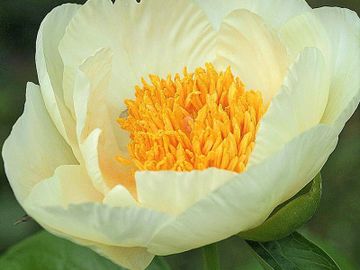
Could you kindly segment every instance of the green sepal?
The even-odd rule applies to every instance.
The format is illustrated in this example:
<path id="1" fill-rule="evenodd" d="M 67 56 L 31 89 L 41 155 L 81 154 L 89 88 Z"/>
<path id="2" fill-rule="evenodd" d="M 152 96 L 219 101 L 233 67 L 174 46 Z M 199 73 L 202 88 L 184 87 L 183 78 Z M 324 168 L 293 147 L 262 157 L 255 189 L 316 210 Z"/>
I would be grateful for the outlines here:
<path id="1" fill-rule="evenodd" d="M 321 270 L 325 269 L 332 270 L 340 270 L 339 266 L 336 263 L 328 254 L 319 247 L 295 231 L 294 233 L 280 240 L 262 243 L 260 242 L 247 241 L 248 244 L 264 270 L 287 270 L 291 269 L 296 270 L 308 269 L 315 270 Z"/>
<path id="2" fill-rule="evenodd" d="M 322 181 L 320 172 L 312 181 L 293 197 L 289 200 L 278 206 L 264 223 L 257 227 L 247 231 L 239 233 L 239 236 L 244 239 L 261 242 L 265 242 L 277 240 L 286 237 L 295 231 L 300 227 L 309 221 L 316 211 L 317 208 L 320 201 L 322 189 Z"/>

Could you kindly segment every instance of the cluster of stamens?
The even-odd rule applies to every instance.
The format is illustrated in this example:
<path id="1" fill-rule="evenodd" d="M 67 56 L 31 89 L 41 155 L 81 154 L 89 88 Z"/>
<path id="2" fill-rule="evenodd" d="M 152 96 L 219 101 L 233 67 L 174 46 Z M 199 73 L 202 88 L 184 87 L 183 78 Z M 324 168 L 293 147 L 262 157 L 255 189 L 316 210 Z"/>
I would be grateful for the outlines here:
<path id="1" fill-rule="evenodd" d="M 119 156 L 118 160 L 125 164 L 133 164 L 140 170 L 148 170 L 152 171 L 165 170 L 185 171 L 198 170 L 214 167 L 237 172 L 244 172 L 255 143 L 255 139 L 260 121 L 266 110 L 260 91 L 246 91 L 243 83 L 238 77 L 234 77 L 230 68 L 223 72 L 217 72 L 212 64 L 206 64 L 206 68 L 197 68 L 194 73 L 189 73 L 185 68 L 182 76 L 177 73 L 173 79 L 170 75 L 164 80 L 154 75 L 150 75 L 151 84 L 142 79 L 143 87 L 135 86 L 135 100 L 126 100 L 127 115 L 118 119 L 119 125 L 130 133 L 130 142 L 128 146 L 129 158 Z"/>

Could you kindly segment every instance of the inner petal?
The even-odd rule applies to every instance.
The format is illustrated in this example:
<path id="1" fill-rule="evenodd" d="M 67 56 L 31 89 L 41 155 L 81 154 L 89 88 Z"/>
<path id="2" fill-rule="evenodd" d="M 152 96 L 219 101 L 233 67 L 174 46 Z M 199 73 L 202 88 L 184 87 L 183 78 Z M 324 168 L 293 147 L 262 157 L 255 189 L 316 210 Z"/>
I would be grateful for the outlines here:
<path id="1" fill-rule="evenodd" d="M 259 91 L 247 90 L 239 77 L 235 77 L 229 67 L 224 71 L 217 71 L 213 65 L 209 63 L 203 68 L 200 67 L 190 74 L 185 67 L 182 75 L 178 74 L 162 79 L 155 75 L 149 75 L 151 84 L 142 79 L 143 87 L 135 86 L 135 100 L 125 100 L 127 109 L 118 120 L 121 128 L 128 131 L 130 135 L 130 142 L 128 146 L 129 158 L 118 156 L 119 162 L 135 166 L 140 170 L 149 170 L 153 171 L 164 170 L 186 171 L 201 170 L 212 167 L 238 172 L 244 171 L 254 146 L 259 123 L 267 108 Z"/>

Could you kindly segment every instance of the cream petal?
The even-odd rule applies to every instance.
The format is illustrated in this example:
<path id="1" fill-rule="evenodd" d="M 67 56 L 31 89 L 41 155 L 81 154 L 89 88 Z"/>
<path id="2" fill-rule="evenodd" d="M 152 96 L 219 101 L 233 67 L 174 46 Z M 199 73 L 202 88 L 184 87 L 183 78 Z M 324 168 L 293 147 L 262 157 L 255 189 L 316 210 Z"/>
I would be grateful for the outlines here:
<path id="1" fill-rule="evenodd" d="M 141 1 L 140 3 L 130 0 L 116 1 L 115 6 L 116 12 L 121 19 L 122 25 L 121 32 L 127 38 L 122 40 L 121 46 L 125 48 L 131 56 L 131 63 L 138 80 L 143 76 L 152 73 L 164 77 L 171 73 L 180 72 L 186 65 L 190 71 L 214 59 L 215 34 L 208 20 L 202 10 L 195 5 L 190 1 L 163 0 Z"/>
<path id="2" fill-rule="evenodd" d="M 50 117 L 45 106 L 39 87 L 31 83 L 28 83 L 26 93 L 26 101 L 23 115 L 22 115 L 14 126 L 10 135 L 4 144 L 2 153 L 7 176 L 17 199 L 22 205 L 25 199 L 36 184 L 52 175 L 57 167 L 66 164 L 76 164 L 76 160 L 73 155 L 71 150 L 57 130 Z"/>
<path id="3" fill-rule="evenodd" d="M 146 247 L 148 242 L 153 238 L 154 234 L 170 220 L 171 216 L 152 210 L 134 206 L 126 207 L 113 207 L 98 203 L 69 204 L 67 208 L 63 208 L 61 200 L 56 202 L 56 190 L 49 189 L 41 182 L 33 190 L 24 203 L 26 212 L 43 226 L 67 235 L 71 238 L 79 238 L 98 243 L 102 245 L 126 247 Z M 42 198 L 48 198 L 49 194 L 44 194 L 44 191 L 53 194 L 54 199 L 48 202 Z"/>
<path id="4" fill-rule="evenodd" d="M 297 56 L 304 48 L 309 47 L 313 47 L 317 48 L 321 51 L 324 56 L 328 66 L 330 67 L 332 64 L 330 46 L 330 41 L 327 34 L 325 29 L 320 20 L 310 11 L 297 16 L 292 18 L 285 24 L 279 29 L 279 37 L 283 43 L 287 48 L 290 59 L 295 60 Z"/>
<path id="5" fill-rule="evenodd" d="M 106 92 L 109 87 L 109 82 L 111 77 L 112 59 L 112 52 L 108 49 L 102 49 L 94 55 L 88 58 L 80 67 L 75 80 L 74 96 L 75 112 L 77 120 L 77 133 L 83 158 L 87 168 L 96 188 L 101 192 L 105 194 L 113 187 L 118 184 L 123 184 L 130 188 L 134 188 L 134 177 L 132 176 L 128 167 L 121 164 L 116 160 L 116 156 L 124 153 L 127 149 L 128 135 L 122 136 L 119 142 L 114 133 L 120 132 L 120 128 L 117 124 L 116 118 L 111 118 L 106 102 Z M 123 146 L 120 149 L 119 145 Z"/>
<path id="6" fill-rule="evenodd" d="M 360 19 L 356 13 L 347 9 L 324 7 L 314 10 L 314 14 L 321 20 L 326 29 L 331 41 L 331 47 L 333 60 L 332 77 L 328 104 L 322 120 L 323 123 L 333 123 L 337 121 L 336 126 L 340 131 L 346 122 L 354 112 L 359 103 L 360 97 Z"/>
<path id="7" fill-rule="evenodd" d="M 129 269 L 140 270 L 144 270 L 151 262 L 154 257 L 154 255 L 148 252 L 147 252 L 146 248 L 136 247 L 126 247 L 114 246 L 106 245 L 82 239 L 70 236 L 64 233 L 58 231 L 45 225 L 41 224 L 46 230 L 59 237 L 64 238 L 75 243 L 79 245 L 85 246 L 91 249 L 115 263 Z"/>
<path id="8" fill-rule="evenodd" d="M 164 255 L 181 252 L 224 239 L 242 231 L 248 230 L 261 224 L 269 215 L 275 207 L 293 196 L 310 181 L 319 171 L 335 147 L 337 140 L 337 135 L 333 128 L 325 125 L 319 125 L 309 130 L 297 137 L 286 145 L 280 151 L 263 162 L 250 168 L 227 183 L 220 187 L 176 217 L 162 229 L 156 235 L 149 244 L 149 252 L 159 255 Z"/>
<path id="9" fill-rule="evenodd" d="M 106 195 L 103 202 L 105 204 L 114 207 L 122 207 L 138 205 L 138 203 L 126 188 L 122 185 L 117 185 L 109 191 Z M 161 202 L 164 203 L 164 202 L 165 201 Z"/>
<path id="10" fill-rule="evenodd" d="M 279 40 L 275 32 L 268 28 L 262 18 L 246 10 L 236 10 L 227 16 L 224 20 L 219 31 L 217 45 L 217 57 L 215 62 L 217 66 L 223 69 L 230 65 L 235 74 L 239 76 L 248 89 L 254 89 L 262 91 L 264 99 L 267 101 L 271 100 L 272 96 L 277 92 L 281 85 L 288 66 L 288 59 L 286 49 Z"/>
<path id="11" fill-rule="evenodd" d="M 248 167 L 259 163 L 281 148 L 285 144 L 292 139 L 306 130 L 319 124 L 324 112 L 327 103 L 330 81 L 328 73 L 326 69 L 324 58 L 319 50 L 314 48 L 306 48 L 299 56 L 297 60 L 289 70 L 289 72 L 285 79 L 282 87 L 277 96 L 274 97 L 265 115 L 260 123 L 260 127 L 256 136 L 255 147 L 251 155 Z"/>
<path id="12" fill-rule="evenodd" d="M 260 16 L 270 25 L 275 28 L 279 27 L 292 17 L 312 9 L 308 5 L 305 0 L 271 0 L 273 1 L 265 0 L 229 0 L 225 1 L 221 0 L 192 0 L 196 3 L 205 11 L 214 28 L 217 30 L 220 26 L 222 21 L 228 14 L 237 9 L 246 9 Z"/>
<path id="13" fill-rule="evenodd" d="M 97 190 L 95 190 L 85 169 L 79 165 L 64 165 L 57 168 L 53 176 L 47 179 L 45 179 L 36 185 L 31 192 L 31 196 L 34 203 L 38 205 L 55 206 L 59 205 L 65 208 L 72 204 L 77 204 L 89 202 L 98 202 L 102 201 L 103 197 Z M 25 204 L 25 209 L 28 207 Z"/>
<path id="14" fill-rule="evenodd" d="M 118 30 L 118 25 L 116 22 L 112 2 L 109 0 L 90 0 L 81 6 L 76 14 L 72 19 L 67 27 L 64 35 L 59 44 L 59 52 L 64 63 L 64 78 L 63 83 L 64 95 L 64 99 L 67 106 L 74 113 L 73 95 L 75 79 L 78 69 L 83 62 L 89 57 L 95 54 L 100 48 L 111 48 L 113 44 L 119 42 L 120 35 Z"/>
<path id="15" fill-rule="evenodd" d="M 98 147 L 100 139 L 101 133 L 101 129 L 96 129 L 82 142 L 80 144 L 80 148 L 82 153 L 84 157 L 84 164 L 92 181 L 95 188 L 100 192 L 104 194 L 110 191 L 110 184 L 116 185 L 113 183 L 107 183 L 102 173 L 100 166 L 100 160 L 101 158 L 99 154 Z"/>
<path id="16" fill-rule="evenodd" d="M 234 172 L 212 168 L 201 171 L 182 172 L 168 171 L 161 171 L 157 172 L 153 171 L 138 171 L 136 174 L 136 179 L 138 200 L 142 207 L 146 207 L 171 214 L 176 215 L 182 212 L 212 191 L 216 189 L 236 176 Z"/>
<path id="17" fill-rule="evenodd" d="M 62 85 L 63 73 L 63 63 L 60 57 L 58 49 L 58 45 L 70 20 L 76 13 L 78 11 L 79 5 L 71 4 L 66 4 L 56 8 L 45 17 L 40 27 L 36 43 L 36 64 L 39 81 L 42 93 L 46 107 L 59 132 L 72 147 L 75 154 L 80 160 L 79 156 L 75 132 L 75 122 L 70 112 L 66 107 L 64 102 Z"/>
<path id="18" fill-rule="evenodd" d="M 138 270 L 145 270 L 150 264 L 154 257 L 154 255 L 150 253 L 144 248 L 139 248 L 135 247 L 127 248 L 111 246 L 101 245 L 95 245 L 92 249 L 103 256 L 109 259 L 115 263 L 129 269 Z"/>
<path id="19" fill-rule="evenodd" d="M 206 17 L 198 7 L 186 1 L 165 0 L 143 1 L 138 5 L 134 0 L 118 1 L 113 5 L 111 1 L 101 0 L 90 0 L 83 6 L 72 20 L 68 27 L 65 35 L 60 44 L 59 50 L 65 65 L 65 80 L 64 85 L 67 95 L 71 96 L 74 83 L 74 78 L 77 67 L 81 65 L 85 59 L 92 55 L 101 48 L 110 48 L 113 53 L 113 60 L 112 77 L 109 90 L 106 94 L 106 100 L 111 119 L 116 119 L 125 108 L 124 99 L 134 96 L 134 86 L 141 82 L 141 77 L 145 77 L 152 72 L 165 77 L 169 72 L 179 72 L 186 65 L 191 69 L 214 59 L 213 52 L 215 40 L 215 35 Z"/>

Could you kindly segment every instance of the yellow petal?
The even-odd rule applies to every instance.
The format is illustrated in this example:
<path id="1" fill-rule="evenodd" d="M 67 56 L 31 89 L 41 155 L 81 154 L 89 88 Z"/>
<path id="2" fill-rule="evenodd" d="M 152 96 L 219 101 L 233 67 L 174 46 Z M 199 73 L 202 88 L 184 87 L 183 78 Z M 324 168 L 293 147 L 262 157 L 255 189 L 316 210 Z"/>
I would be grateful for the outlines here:
<path id="1" fill-rule="evenodd" d="M 59 133 L 52 121 L 46 109 L 39 87 L 28 82 L 26 94 L 26 101 L 23 115 L 19 119 L 15 125 L 9 137 L 4 144 L 2 153 L 7 176 L 18 201 L 23 205 L 23 202 L 36 184 L 52 175 L 57 167 L 67 164 L 77 164 L 70 148 Z"/>
<path id="2" fill-rule="evenodd" d="M 346 122 L 354 112 L 359 103 L 360 97 L 360 19 L 355 12 L 346 9 L 336 8 L 324 7 L 319 9 L 315 9 L 314 13 L 322 22 L 326 30 L 331 42 L 331 49 L 333 62 L 332 71 L 332 79 L 330 88 L 329 99 L 322 121 L 324 123 L 335 123 L 340 132 Z"/>
<path id="3" fill-rule="evenodd" d="M 235 74 L 239 76 L 248 89 L 255 89 L 261 91 L 266 101 L 270 100 L 275 93 L 279 90 L 288 66 L 288 59 L 286 49 L 281 43 L 275 32 L 266 25 L 262 18 L 246 10 L 236 10 L 227 16 L 224 20 L 219 31 L 219 36 L 217 44 L 217 58 L 215 63 L 223 68 L 231 66 Z"/>
<path id="4" fill-rule="evenodd" d="M 290 69 L 282 87 L 277 96 L 274 97 L 267 112 L 261 121 L 259 130 L 256 137 L 254 152 L 251 154 L 249 166 L 259 163 L 281 148 L 285 144 L 293 138 L 305 131 L 319 124 L 324 112 L 327 102 L 330 82 L 324 58 L 319 50 L 314 48 L 307 48 L 299 55 L 298 59 Z"/>
<path id="5" fill-rule="evenodd" d="M 268 217 L 275 207 L 293 196 L 310 181 L 319 171 L 335 147 L 337 140 L 337 135 L 333 128 L 325 125 L 319 125 L 300 135 L 284 146 L 280 151 L 263 162 L 250 168 L 246 171 L 212 192 L 207 196 L 190 207 L 159 231 L 149 244 L 149 251 L 154 254 L 165 255 L 184 251 L 195 248 L 230 237 L 240 231 L 244 231 L 259 225 Z"/>
<path id="6" fill-rule="evenodd" d="M 36 64 L 40 86 L 46 107 L 59 132 L 72 147 L 75 154 L 79 159 L 78 148 L 75 131 L 75 123 L 73 117 L 69 112 L 65 104 L 64 100 L 62 84 L 63 72 L 63 64 L 58 51 L 58 46 L 61 39 L 69 22 L 78 10 L 79 6 L 72 4 L 66 4 L 56 8 L 46 16 L 41 25 L 39 31 L 36 44 Z"/>
<path id="7" fill-rule="evenodd" d="M 246 9 L 262 17 L 266 22 L 274 28 L 277 28 L 283 24 L 292 17 L 307 11 L 311 9 L 308 5 L 305 0 L 275 0 L 271 1 L 267 0 L 225 0 L 227 1 L 219 0 L 192 0 L 196 3 L 205 11 L 214 28 L 219 30 L 222 20 L 233 11 L 239 9 Z"/>

